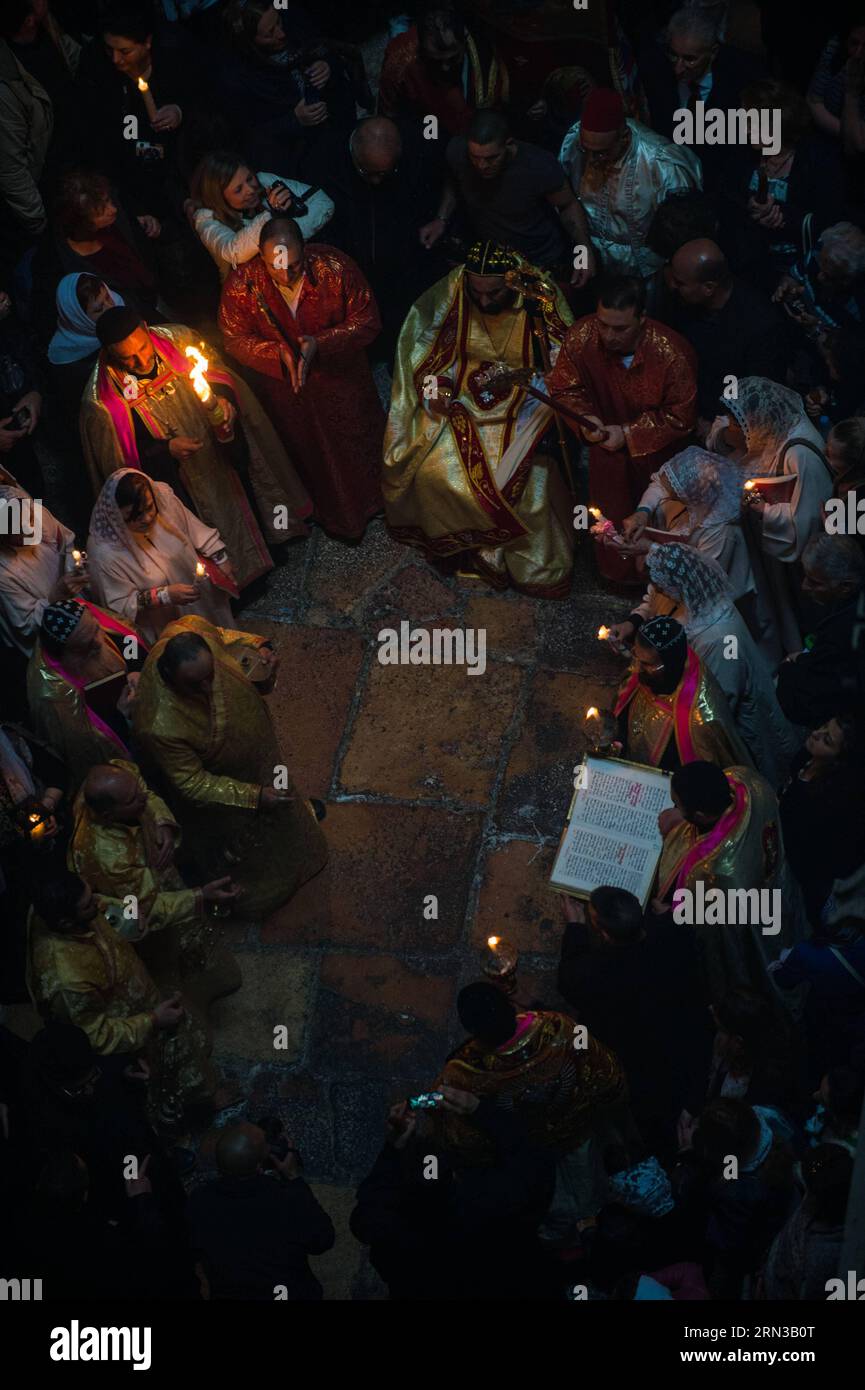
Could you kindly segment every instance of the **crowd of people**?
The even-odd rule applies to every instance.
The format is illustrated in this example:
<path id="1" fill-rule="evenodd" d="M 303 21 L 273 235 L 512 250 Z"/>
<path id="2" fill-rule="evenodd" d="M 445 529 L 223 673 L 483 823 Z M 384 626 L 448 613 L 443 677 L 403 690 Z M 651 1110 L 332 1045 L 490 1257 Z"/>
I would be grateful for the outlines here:
<path id="1" fill-rule="evenodd" d="M 374 516 L 442 576 L 467 576 L 547 602 L 572 596 L 575 547 L 585 547 L 610 596 L 606 639 L 624 661 L 621 687 L 595 726 L 574 711 L 574 743 L 670 774 L 658 874 L 648 902 L 601 882 L 585 902 L 564 896 L 558 1010 L 509 981 L 466 983 L 456 1003 L 463 1038 L 421 1097 L 392 1106 L 378 1159 L 359 1185 L 350 1227 L 394 1299 L 822 1299 L 837 1272 L 865 1085 L 865 514 L 865 199 L 865 11 L 828 5 L 813 75 L 767 5 L 622 6 L 592 67 L 565 51 L 529 78 L 510 60 L 490 6 L 440 0 L 367 6 L 367 35 L 389 31 L 380 74 L 366 72 L 362 44 L 341 37 L 338 6 L 245 0 L 9 0 L 0 23 L 0 839 L 0 1003 L 33 1002 L 43 1026 L 28 1043 L 0 1027 L 0 1170 L 11 1237 L 2 1274 L 39 1275 L 49 1296 L 318 1300 L 323 1290 L 307 1262 L 336 1239 L 280 1116 L 237 1118 L 244 1097 L 213 1065 L 209 1004 L 243 986 L 219 921 L 262 922 L 327 864 L 326 805 L 293 784 L 269 717 L 280 660 L 270 641 L 243 629 L 242 609 L 316 526 L 347 548 L 360 545 Z M 741 142 L 679 143 L 677 117 L 702 106 L 771 113 L 778 140 L 745 123 Z M 742 921 L 678 920 L 680 897 L 708 889 L 773 908 Z M 213 1179 L 196 1170 L 195 1137 L 219 1115 Z M 738 31 L 763 10 L 762 44 Z"/>

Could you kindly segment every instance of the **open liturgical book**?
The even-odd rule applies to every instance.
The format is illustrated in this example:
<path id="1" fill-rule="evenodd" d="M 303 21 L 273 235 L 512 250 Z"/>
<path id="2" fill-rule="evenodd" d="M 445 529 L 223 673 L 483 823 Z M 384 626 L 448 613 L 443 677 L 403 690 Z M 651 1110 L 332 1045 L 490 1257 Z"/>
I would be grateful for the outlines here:
<path id="1" fill-rule="evenodd" d="M 671 807 L 670 774 L 656 768 L 620 759 L 587 755 L 578 770 L 577 785 L 551 873 L 550 884 L 557 891 L 587 900 L 593 890 L 601 885 L 621 888 L 633 893 L 645 909 L 650 897 L 663 844 L 657 821 L 660 812 Z"/>

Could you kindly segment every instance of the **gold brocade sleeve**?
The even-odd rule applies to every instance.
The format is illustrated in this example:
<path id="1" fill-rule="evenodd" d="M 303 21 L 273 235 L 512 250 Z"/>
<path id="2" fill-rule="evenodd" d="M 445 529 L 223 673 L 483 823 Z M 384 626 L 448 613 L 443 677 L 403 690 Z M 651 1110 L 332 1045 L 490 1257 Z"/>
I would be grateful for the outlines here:
<path id="1" fill-rule="evenodd" d="M 90 395 L 96 376 L 90 379 L 84 394 L 79 415 L 79 428 L 82 447 L 93 494 L 97 496 L 109 475 L 124 463 L 118 447 L 116 435 L 107 411 Z"/>
<path id="2" fill-rule="evenodd" d="M 154 1031 L 153 1019 L 149 1012 L 122 1017 L 112 1017 L 105 1013 L 100 993 L 80 991 L 69 988 L 61 988 L 51 1001 L 52 1013 L 81 1028 L 86 1034 L 95 1052 L 102 1055 L 137 1051 L 144 1046 Z"/>
<path id="3" fill-rule="evenodd" d="M 201 760 L 186 742 L 158 735 L 143 736 L 147 747 L 162 772 L 182 796 L 197 806 L 224 806 L 256 810 L 259 804 L 260 786 L 207 772 Z"/>

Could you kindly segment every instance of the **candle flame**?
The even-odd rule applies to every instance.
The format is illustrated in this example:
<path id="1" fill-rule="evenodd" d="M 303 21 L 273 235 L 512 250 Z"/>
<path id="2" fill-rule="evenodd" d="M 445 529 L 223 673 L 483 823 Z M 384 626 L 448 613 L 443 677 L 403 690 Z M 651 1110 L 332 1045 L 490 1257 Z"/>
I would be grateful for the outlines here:
<path id="1" fill-rule="evenodd" d="M 34 812 L 30 813 L 28 818 L 31 824 L 38 825 L 41 821 L 41 817 L 38 813 Z"/>
<path id="2" fill-rule="evenodd" d="M 204 576 L 206 572 L 205 567 L 201 561 L 196 562 L 196 576 L 200 578 Z"/>
<path id="3" fill-rule="evenodd" d="M 604 625 L 599 627 L 597 635 L 599 640 L 607 640 L 609 636 L 609 628 Z"/>
<path id="4" fill-rule="evenodd" d="M 756 486 L 756 481 L 752 479 L 748 479 L 744 485 L 746 490 L 753 490 Z"/>
<path id="5" fill-rule="evenodd" d="M 592 706 L 587 709 L 585 718 L 588 719 L 599 718 L 599 711 L 596 707 Z"/>
<path id="6" fill-rule="evenodd" d="M 591 505 L 588 509 L 590 513 L 596 520 L 600 520 L 602 514 L 600 510 L 596 507 L 591 507 Z"/>
<path id="7" fill-rule="evenodd" d="M 207 360 L 199 350 L 192 346 L 188 346 L 185 351 L 186 355 L 192 360 L 193 365 L 190 371 L 190 379 L 196 393 L 203 404 L 207 403 L 211 396 L 211 390 L 204 374 L 207 370 L 209 364 Z"/>
<path id="8" fill-rule="evenodd" d="M 82 555 L 81 550 L 74 549 L 71 551 L 73 560 L 76 564 L 80 562 Z"/>
<path id="9" fill-rule="evenodd" d="M 491 950 L 495 950 L 499 943 L 501 939 L 497 936 L 490 936 L 487 940 L 487 945 Z"/>
<path id="10" fill-rule="evenodd" d="M 149 91 L 149 85 L 141 76 L 137 80 L 137 84 L 139 92 L 143 94 Z"/>

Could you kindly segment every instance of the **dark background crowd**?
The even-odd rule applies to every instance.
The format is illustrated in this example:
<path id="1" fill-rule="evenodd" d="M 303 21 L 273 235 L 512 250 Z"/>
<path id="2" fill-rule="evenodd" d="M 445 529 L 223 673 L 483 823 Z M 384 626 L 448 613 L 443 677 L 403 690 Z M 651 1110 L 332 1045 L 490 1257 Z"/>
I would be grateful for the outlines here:
<path id="1" fill-rule="evenodd" d="M 533 64 L 508 66 L 508 20 L 542 7 L 525 4 L 426 5 L 169 1 L 7 0 L 0 23 L 0 463 L 4 483 L 47 501 L 60 551 L 85 544 L 93 499 L 77 436 L 80 399 L 100 351 L 99 314 L 125 304 L 149 324 L 185 323 L 219 347 L 220 282 L 258 249 L 239 245 L 249 208 L 312 217 L 310 237 L 351 256 L 372 289 L 382 326 L 368 352 L 386 384 L 400 328 L 413 301 L 457 263 L 478 234 L 514 244 L 559 280 L 577 317 L 594 309 L 593 282 L 570 276 L 570 225 L 537 201 L 589 91 L 616 87 L 629 118 L 668 138 L 683 104 L 780 109 L 781 147 L 766 169 L 750 147 L 698 147 L 702 183 L 659 199 L 635 253 L 653 316 L 689 340 L 697 355 L 698 415 L 708 430 L 728 373 L 790 386 L 824 442 L 834 498 L 865 495 L 865 10 L 852 6 L 618 4 L 605 17 L 609 43 L 547 43 Z M 865 1082 L 865 930 L 861 678 L 855 636 L 863 622 L 865 523 L 839 550 L 810 552 L 809 671 L 779 677 L 778 699 L 801 738 L 778 797 L 786 858 L 804 901 L 810 932 L 773 971 L 774 993 L 707 991 L 689 932 L 604 886 L 580 909 L 568 901 L 558 985 L 575 1021 L 586 1026 L 602 1086 L 567 1068 L 567 1046 L 525 1106 L 508 1101 L 508 1081 L 474 1092 L 444 1060 L 436 1108 L 393 1106 L 378 1161 L 360 1184 L 350 1225 L 394 1299 L 822 1299 L 840 1258 Z M 88 1029 L 54 1015 L 28 1044 L 0 1029 L 0 1203 L 12 1235 L 1 1273 L 41 1276 L 54 1297 L 320 1299 L 307 1259 L 332 1247 L 335 1229 L 303 1176 L 303 1162 L 277 1116 L 234 1118 L 218 1132 L 215 1178 L 203 1182 L 181 1131 L 160 1125 L 143 1101 L 148 1074 L 135 1045 L 105 1049 Z M 75 932 L 90 912 L 85 876 L 38 888 L 47 851 L 21 814 L 38 808 L 55 862 L 65 854 L 82 777 L 35 728 L 26 675 L 37 636 L 50 657 L 62 628 L 40 626 L 45 606 L 67 608 L 86 587 L 71 564 L 47 593 L 30 630 L 20 624 L 9 537 L 0 534 L 2 1002 L 24 1001 L 27 912 Z M 563 1016 L 486 982 L 461 991 L 458 1018 L 471 1046 L 489 1053 Z M 465 141 L 496 150 L 512 139 L 529 148 L 524 177 L 492 208 L 472 179 Z M 383 33 L 389 41 L 380 75 L 367 72 L 363 56 Z M 152 1009 L 157 1031 L 177 1027 L 180 1007 L 168 1001 Z M 564 1100 L 583 1117 L 556 1136 L 551 1120 Z M 481 106 L 504 113 L 505 125 L 475 123 Z M 107 818 L 109 801 L 90 788 L 87 806 Z M 147 69 L 155 116 L 135 83 Z M 622 1107 L 614 1126 L 598 1119 L 606 1104 Z"/>

